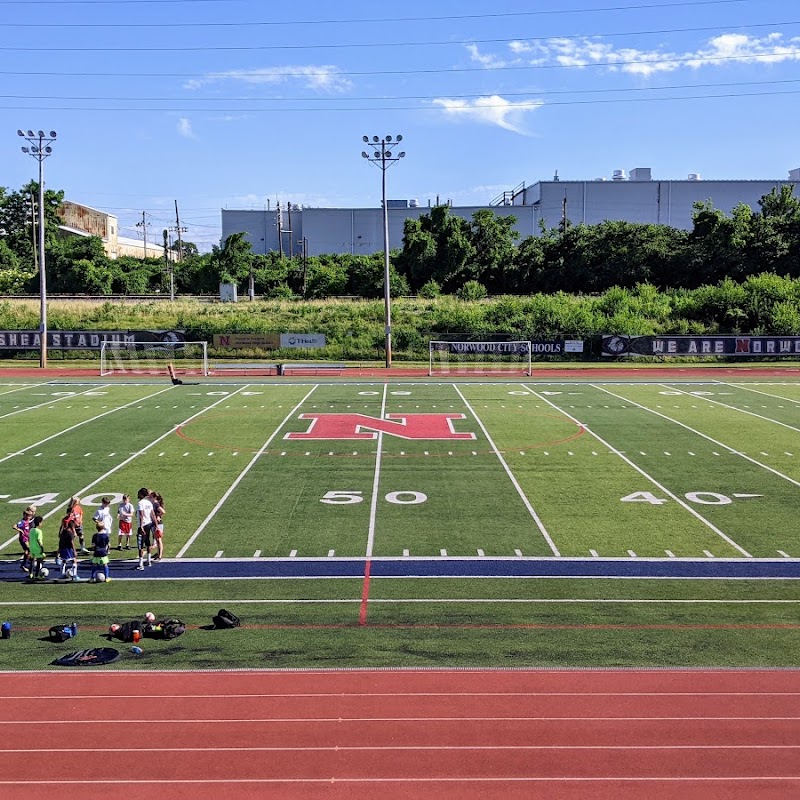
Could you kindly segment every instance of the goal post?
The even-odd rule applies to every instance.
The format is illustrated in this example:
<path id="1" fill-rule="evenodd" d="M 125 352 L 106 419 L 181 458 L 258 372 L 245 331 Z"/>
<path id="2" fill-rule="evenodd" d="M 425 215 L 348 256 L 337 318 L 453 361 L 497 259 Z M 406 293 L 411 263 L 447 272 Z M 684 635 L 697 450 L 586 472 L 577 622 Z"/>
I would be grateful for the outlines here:
<path id="1" fill-rule="evenodd" d="M 169 364 L 173 367 L 175 373 L 182 375 L 200 375 L 205 376 L 209 375 L 207 348 L 207 341 L 168 342 L 122 341 L 105 341 L 101 343 L 100 360 L 100 376 L 121 375 L 148 375 L 169 376 Z"/>
<path id="2" fill-rule="evenodd" d="M 434 341 L 429 341 L 429 376 L 444 375 L 467 375 L 518 374 L 531 375 L 532 365 L 531 361 L 532 345 L 530 341 L 478 342 L 464 341 Z"/>

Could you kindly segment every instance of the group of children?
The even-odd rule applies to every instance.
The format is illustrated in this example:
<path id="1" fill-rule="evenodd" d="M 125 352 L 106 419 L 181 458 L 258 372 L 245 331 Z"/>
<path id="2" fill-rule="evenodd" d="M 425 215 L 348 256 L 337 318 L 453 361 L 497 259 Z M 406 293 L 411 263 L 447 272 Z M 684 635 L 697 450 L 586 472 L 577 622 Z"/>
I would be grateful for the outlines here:
<path id="1" fill-rule="evenodd" d="M 149 567 L 152 562 L 151 550 L 156 547 L 155 561 L 163 558 L 163 518 L 166 513 L 161 495 L 142 487 L 137 494 L 138 503 L 135 510 L 128 495 L 124 495 L 117 509 L 118 527 L 118 550 L 129 548 L 135 515 L 137 524 L 138 570 L 143 570 L 145 561 Z M 55 564 L 61 567 L 61 578 L 78 581 L 78 554 L 90 552 L 85 546 L 82 505 L 78 496 L 71 498 L 60 524 Z M 31 505 L 26 508 L 20 521 L 14 525 L 23 553 L 21 568 L 28 573 L 31 580 L 41 580 L 48 576 L 43 566 L 45 556 L 42 528 L 43 517 L 37 515 L 37 506 Z M 92 536 L 92 569 L 91 580 L 96 582 L 109 581 L 109 554 L 113 521 L 108 497 L 103 497 L 100 506 L 93 516 L 95 532 Z"/>

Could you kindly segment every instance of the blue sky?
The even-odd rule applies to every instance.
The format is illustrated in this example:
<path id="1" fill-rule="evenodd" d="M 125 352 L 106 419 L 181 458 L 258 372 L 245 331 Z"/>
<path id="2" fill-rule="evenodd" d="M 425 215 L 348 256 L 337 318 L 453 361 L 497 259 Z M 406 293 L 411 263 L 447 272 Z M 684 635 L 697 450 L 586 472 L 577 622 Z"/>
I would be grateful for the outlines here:
<path id="1" fill-rule="evenodd" d="M 20 153 L 17 128 L 56 130 L 59 136 L 46 167 L 47 186 L 65 190 L 67 198 L 117 214 L 123 235 L 136 236 L 135 222 L 147 211 L 151 240 L 174 221 L 174 200 L 178 201 L 187 239 L 206 249 L 219 238 L 220 208 L 264 208 L 269 199 L 321 207 L 373 207 L 380 204 L 380 172 L 361 158 L 362 134 L 403 134 L 406 158 L 388 171 L 389 198 L 450 199 L 456 205 L 484 205 L 505 190 L 542 179 L 594 179 L 620 168 L 651 167 L 655 178 L 680 179 L 695 171 L 705 178 L 783 178 L 800 163 L 798 137 L 800 78 L 800 8 L 795 0 L 562 0 L 478 2 L 474 0 L 380 4 L 372 2 L 262 2 L 247 0 L 0 0 L 0 141 L 4 141 L 0 184 L 16 189 L 35 174 L 36 162 Z"/>

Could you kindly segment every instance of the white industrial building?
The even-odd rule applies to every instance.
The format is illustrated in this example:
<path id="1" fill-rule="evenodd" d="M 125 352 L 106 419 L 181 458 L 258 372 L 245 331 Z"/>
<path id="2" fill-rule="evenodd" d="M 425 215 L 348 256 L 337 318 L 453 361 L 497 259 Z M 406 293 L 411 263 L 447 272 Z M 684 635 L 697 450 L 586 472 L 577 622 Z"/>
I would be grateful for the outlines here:
<path id="1" fill-rule="evenodd" d="M 521 238 L 539 235 L 542 221 L 548 228 L 557 227 L 565 216 L 573 224 L 594 224 L 609 220 L 662 224 L 687 230 L 692 228 L 693 205 L 697 202 L 710 201 L 714 207 L 728 213 L 740 202 L 757 209 L 760 198 L 781 185 L 800 185 L 800 169 L 792 169 L 787 180 L 703 180 L 699 174 L 691 174 L 684 180 L 654 180 L 650 168 L 635 168 L 628 174 L 623 170 L 614 170 L 611 179 L 600 178 L 584 181 L 553 180 L 518 186 L 485 206 L 450 207 L 453 215 L 469 220 L 476 211 L 488 208 L 498 215 L 516 217 L 515 228 Z M 308 255 L 335 254 L 370 254 L 383 250 L 383 217 L 381 208 L 340 209 L 283 207 L 279 210 L 222 210 L 222 241 L 235 232 L 244 232 L 255 254 L 282 250 L 286 256 L 301 254 L 305 238 Z M 416 201 L 391 201 L 387 202 L 390 248 L 402 248 L 404 220 L 430 213 L 430 207 L 420 207 Z"/>

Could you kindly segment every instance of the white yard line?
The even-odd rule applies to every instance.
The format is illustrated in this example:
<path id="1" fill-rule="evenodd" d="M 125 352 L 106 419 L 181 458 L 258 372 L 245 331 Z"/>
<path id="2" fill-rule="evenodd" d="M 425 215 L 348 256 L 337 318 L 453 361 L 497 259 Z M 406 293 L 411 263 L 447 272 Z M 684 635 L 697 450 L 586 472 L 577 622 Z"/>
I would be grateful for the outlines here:
<path id="1" fill-rule="evenodd" d="M 316 383 L 286 416 L 233 482 L 190 538 L 178 552 L 175 557 L 180 559 L 216 515 L 219 510 L 264 452 L 282 428 L 318 387 Z"/>
<path id="2" fill-rule="evenodd" d="M 726 408 L 740 413 L 749 415 L 757 418 L 789 429 L 800 434 L 800 428 L 787 424 L 766 416 L 750 411 L 736 407 L 720 401 L 714 400 L 708 397 L 699 397 L 683 390 L 668 384 L 658 384 L 669 391 L 677 391 L 684 395 L 688 396 Z"/>
<path id="3" fill-rule="evenodd" d="M 782 396 L 754 389 L 749 385 L 730 382 L 717 381 L 714 385 L 726 386 L 731 388 L 742 389 L 750 392 L 791 403 L 796 405 L 800 404 L 800 399 Z"/>
<path id="4" fill-rule="evenodd" d="M 752 555 L 739 545 L 731 538 L 689 505 L 681 498 L 669 490 L 630 459 L 584 424 L 542 395 L 538 394 L 529 384 L 524 387 L 532 392 L 535 396 L 549 405 L 582 427 L 592 436 L 654 485 L 674 500 L 683 508 L 700 521 L 721 538 L 746 557 L 752 558 Z M 596 388 L 602 388 L 590 384 Z"/>
<path id="5" fill-rule="evenodd" d="M 370 506 L 367 547 L 365 555 L 368 560 L 372 557 L 374 548 L 378 497 L 382 454 L 383 432 L 378 430 L 377 437 L 377 451 Z M 388 385 L 385 381 L 383 388 L 380 416 L 381 421 L 385 419 L 385 414 Z"/>
<path id="6" fill-rule="evenodd" d="M 80 392 L 72 393 L 43 402 L 36 405 L 17 410 L 4 414 L 0 415 L 0 419 L 27 412 L 62 401 L 74 398 L 90 392 L 96 391 L 99 389 L 110 387 L 110 384 L 104 384 L 99 386 L 93 386 L 89 389 Z"/>
<path id="7" fill-rule="evenodd" d="M 1 392 L 0 391 L 0 396 L 9 394 L 27 389 L 40 387 L 50 385 L 46 383 L 44 384 L 25 384 L 17 386 L 16 388 Z"/>
<path id="8" fill-rule="evenodd" d="M 176 429 L 186 424 L 220 404 L 228 400 L 234 395 L 250 386 L 245 385 L 228 394 L 174 426 L 138 451 L 88 485 L 78 490 L 75 494 L 79 497 L 132 461 L 169 436 L 173 434 Z M 57 506 L 43 516 L 45 520 L 67 506 L 69 499 Z M 18 537 L 16 535 L 0 544 L 0 551 L 17 541 Z"/>
<path id="9" fill-rule="evenodd" d="M 123 409 L 150 399 L 160 394 L 175 389 L 174 385 L 167 388 L 112 409 L 78 423 L 70 427 L 8 455 L 0 459 L 0 463 L 14 457 L 22 454 L 29 450 L 82 426 Z"/>
<path id="10" fill-rule="evenodd" d="M 590 384 L 595 388 L 616 398 L 664 419 L 728 451 L 732 454 L 736 455 L 761 468 L 772 473 L 778 477 L 800 487 L 800 482 L 726 444 L 707 435 L 669 416 L 610 391 L 597 384 Z"/>
<path id="11" fill-rule="evenodd" d="M 455 390 L 480 427 L 490 446 L 497 457 L 525 506 L 551 550 L 556 557 L 561 555 L 553 540 L 529 500 L 526 496 L 513 473 L 494 442 L 483 423 L 460 390 L 457 384 L 452 384 Z"/>

